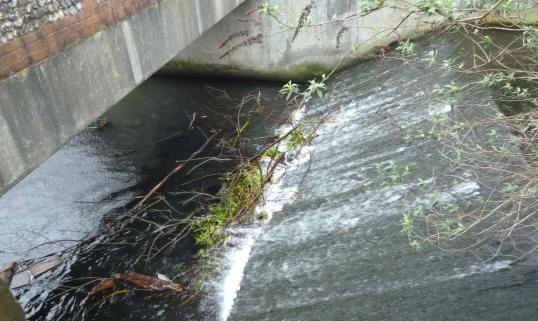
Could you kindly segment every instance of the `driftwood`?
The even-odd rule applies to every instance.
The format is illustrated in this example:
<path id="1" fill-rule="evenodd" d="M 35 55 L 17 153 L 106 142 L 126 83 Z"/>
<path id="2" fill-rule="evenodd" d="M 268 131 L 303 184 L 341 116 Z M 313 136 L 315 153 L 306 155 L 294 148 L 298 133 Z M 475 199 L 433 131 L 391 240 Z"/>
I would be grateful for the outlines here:
<path id="1" fill-rule="evenodd" d="M 34 278 L 58 266 L 62 263 L 62 261 L 59 257 L 54 255 L 41 262 L 35 264 L 30 267 L 29 270 L 32 275 Z"/>
<path id="2" fill-rule="evenodd" d="M 89 295 L 94 295 L 114 287 L 115 285 L 115 281 L 112 279 L 108 279 L 103 281 L 102 282 L 95 286 L 90 290 Z"/>
<path id="3" fill-rule="evenodd" d="M 163 280 L 153 277 L 135 272 L 130 271 L 125 273 L 116 273 L 112 274 L 113 279 L 124 281 L 138 286 L 147 289 L 158 291 L 164 291 L 168 290 L 176 292 L 183 292 L 186 288 L 180 284 L 165 280 Z"/>
<path id="4" fill-rule="evenodd" d="M 0 280 L 2 280 L 9 286 L 11 282 L 11 280 L 13 276 L 17 266 L 17 262 L 10 262 L 6 264 L 0 269 Z"/>

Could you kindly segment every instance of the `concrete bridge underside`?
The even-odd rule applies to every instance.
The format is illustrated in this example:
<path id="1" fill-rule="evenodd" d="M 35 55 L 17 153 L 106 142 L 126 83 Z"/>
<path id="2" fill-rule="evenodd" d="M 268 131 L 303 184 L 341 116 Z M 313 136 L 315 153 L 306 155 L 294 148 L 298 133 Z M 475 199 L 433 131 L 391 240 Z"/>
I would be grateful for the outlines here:
<path id="1" fill-rule="evenodd" d="M 28 32 L 15 35 L 7 33 L 0 34 L 0 109 L 0 196 L 16 182 L 46 159 L 89 124 L 94 119 L 102 114 L 245 0 L 83 0 L 66 11 L 70 16 L 64 18 L 64 13 L 49 14 L 53 21 Z M 24 17 L 14 23 L 28 20 Z"/>

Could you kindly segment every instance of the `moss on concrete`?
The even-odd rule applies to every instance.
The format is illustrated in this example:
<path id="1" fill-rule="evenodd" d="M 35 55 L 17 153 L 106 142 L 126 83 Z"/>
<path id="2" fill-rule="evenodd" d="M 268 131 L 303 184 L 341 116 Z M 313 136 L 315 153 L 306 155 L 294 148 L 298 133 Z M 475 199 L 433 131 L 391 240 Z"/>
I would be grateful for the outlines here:
<path id="1" fill-rule="evenodd" d="M 538 24 L 538 10 L 536 9 L 530 9 L 526 11 L 524 17 L 524 22 L 526 21 L 527 23 L 534 24 Z"/>
<path id="2" fill-rule="evenodd" d="M 538 24 L 538 9 L 528 9 L 523 12 L 514 14 L 509 17 L 497 15 L 491 15 L 487 16 L 484 20 L 488 25 L 497 26 L 501 26 L 505 27 L 508 25 L 512 25 L 513 23 L 522 24 L 534 25 Z"/>
<path id="3" fill-rule="evenodd" d="M 271 80 L 286 80 L 303 81 L 329 73 L 332 68 L 321 64 L 304 64 L 290 67 L 271 70 L 251 68 L 247 68 L 235 65 L 226 65 L 201 63 L 190 61 L 181 61 L 175 60 L 166 64 L 159 72 L 162 74 L 192 74 L 200 76 L 223 77 L 248 78 Z"/>
<path id="4" fill-rule="evenodd" d="M 304 81 L 330 73 L 333 69 L 338 64 L 339 60 L 328 59 L 326 63 L 308 63 L 270 67 L 250 67 L 242 65 L 233 64 L 215 63 L 196 61 L 186 59 L 180 60 L 176 57 L 160 69 L 158 73 L 165 74 L 177 74 L 216 77 L 226 77 L 283 81 L 293 80 L 294 81 Z M 393 40 L 388 38 L 385 42 L 379 42 L 361 46 L 357 52 L 352 56 L 345 59 L 336 70 L 341 71 L 348 69 L 374 57 L 373 52 L 376 46 L 382 45 Z M 425 31 L 421 31 L 417 36 L 422 36 Z"/>

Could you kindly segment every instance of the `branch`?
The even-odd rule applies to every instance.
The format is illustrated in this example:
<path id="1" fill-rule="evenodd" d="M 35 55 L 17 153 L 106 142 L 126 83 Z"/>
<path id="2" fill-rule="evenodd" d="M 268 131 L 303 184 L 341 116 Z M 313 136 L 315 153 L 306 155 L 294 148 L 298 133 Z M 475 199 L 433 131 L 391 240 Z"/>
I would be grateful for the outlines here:
<path id="1" fill-rule="evenodd" d="M 494 10 L 504 2 L 506 0 L 499 0 L 489 9 L 483 14 L 481 16 L 477 17 L 472 17 L 459 20 L 456 22 L 464 22 L 478 20 L 479 22 L 485 18 L 487 16 Z"/>
<path id="2" fill-rule="evenodd" d="M 211 140 L 219 134 L 219 132 L 216 132 L 206 140 L 206 142 L 197 150 L 185 161 L 180 164 L 171 171 L 156 185 L 152 189 L 149 193 L 145 195 L 143 199 L 138 202 L 136 206 L 132 209 L 138 209 L 158 190 L 166 183 L 168 179 L 181 170 L 185 164 L 186 164 L 194 158 L 207 147 Z"/>

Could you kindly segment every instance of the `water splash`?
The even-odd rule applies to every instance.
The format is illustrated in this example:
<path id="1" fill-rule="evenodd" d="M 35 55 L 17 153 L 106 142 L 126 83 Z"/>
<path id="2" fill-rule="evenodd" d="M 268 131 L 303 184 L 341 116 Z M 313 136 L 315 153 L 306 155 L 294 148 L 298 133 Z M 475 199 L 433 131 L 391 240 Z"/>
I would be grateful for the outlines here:
<path id="1" fill-rule="evenodd" d="M 242 281 L 244 270 L 256 240 L 275 213 L 282 210 L 285 205 L 294 201 L 298 190 L 298 186 L 286 186 L 282 185 L 282 179 L 285 174 L 296 170 L 303 164 L 310 160 L 314 147 L 310 146 L 304 146 L 295 153 L 294 157 L 280 166 L 275 168 L 271 181 L 263 190 L 263 202 L 258 205 L 255 211 L 256 216 L 265 217 L 262 222 L 253 223 L 248 226 L 234 226 L 228 230 L 228 238 L 222 249 L 222 269 L 215 279 L 209 281 L 210 287 L 217 293 L 216 298 L 210 295 L 206 298 L 206 302 L 202 305 L 202 309 L 209 307 L 215 299 L 219 307 L 218 320 L 226 321 L 230 315 Z M 289 123 L 276 128 L 275 133 L 281 135 L 290 130 L 304 118 L 305 114 L 305 106 L 294 112 Z M 261 168 L 267 168 L 269 161 L 262 159 Z M 279 144 L 278 148 L 283 151 L 283 144 Z"/>
<path id="2" fill-rule="evenodd" d="M 222 287 L 219 295 L 222 303 L 221 310 L 220 320 L 225 321 L 227 320 L 233 306 L 234 300 L 240 287 L 240 283 L 243 276 L 244 269 L 247 263 L 254 241 L 259 234 L 261 229 L 256 229 L 246 234 L 246 238 L 237 238 L 232 241 L 238 246 L 236 247 L 232 247 L 226 255 L 226 261 L 232 263 L 225 275 Z"/>

